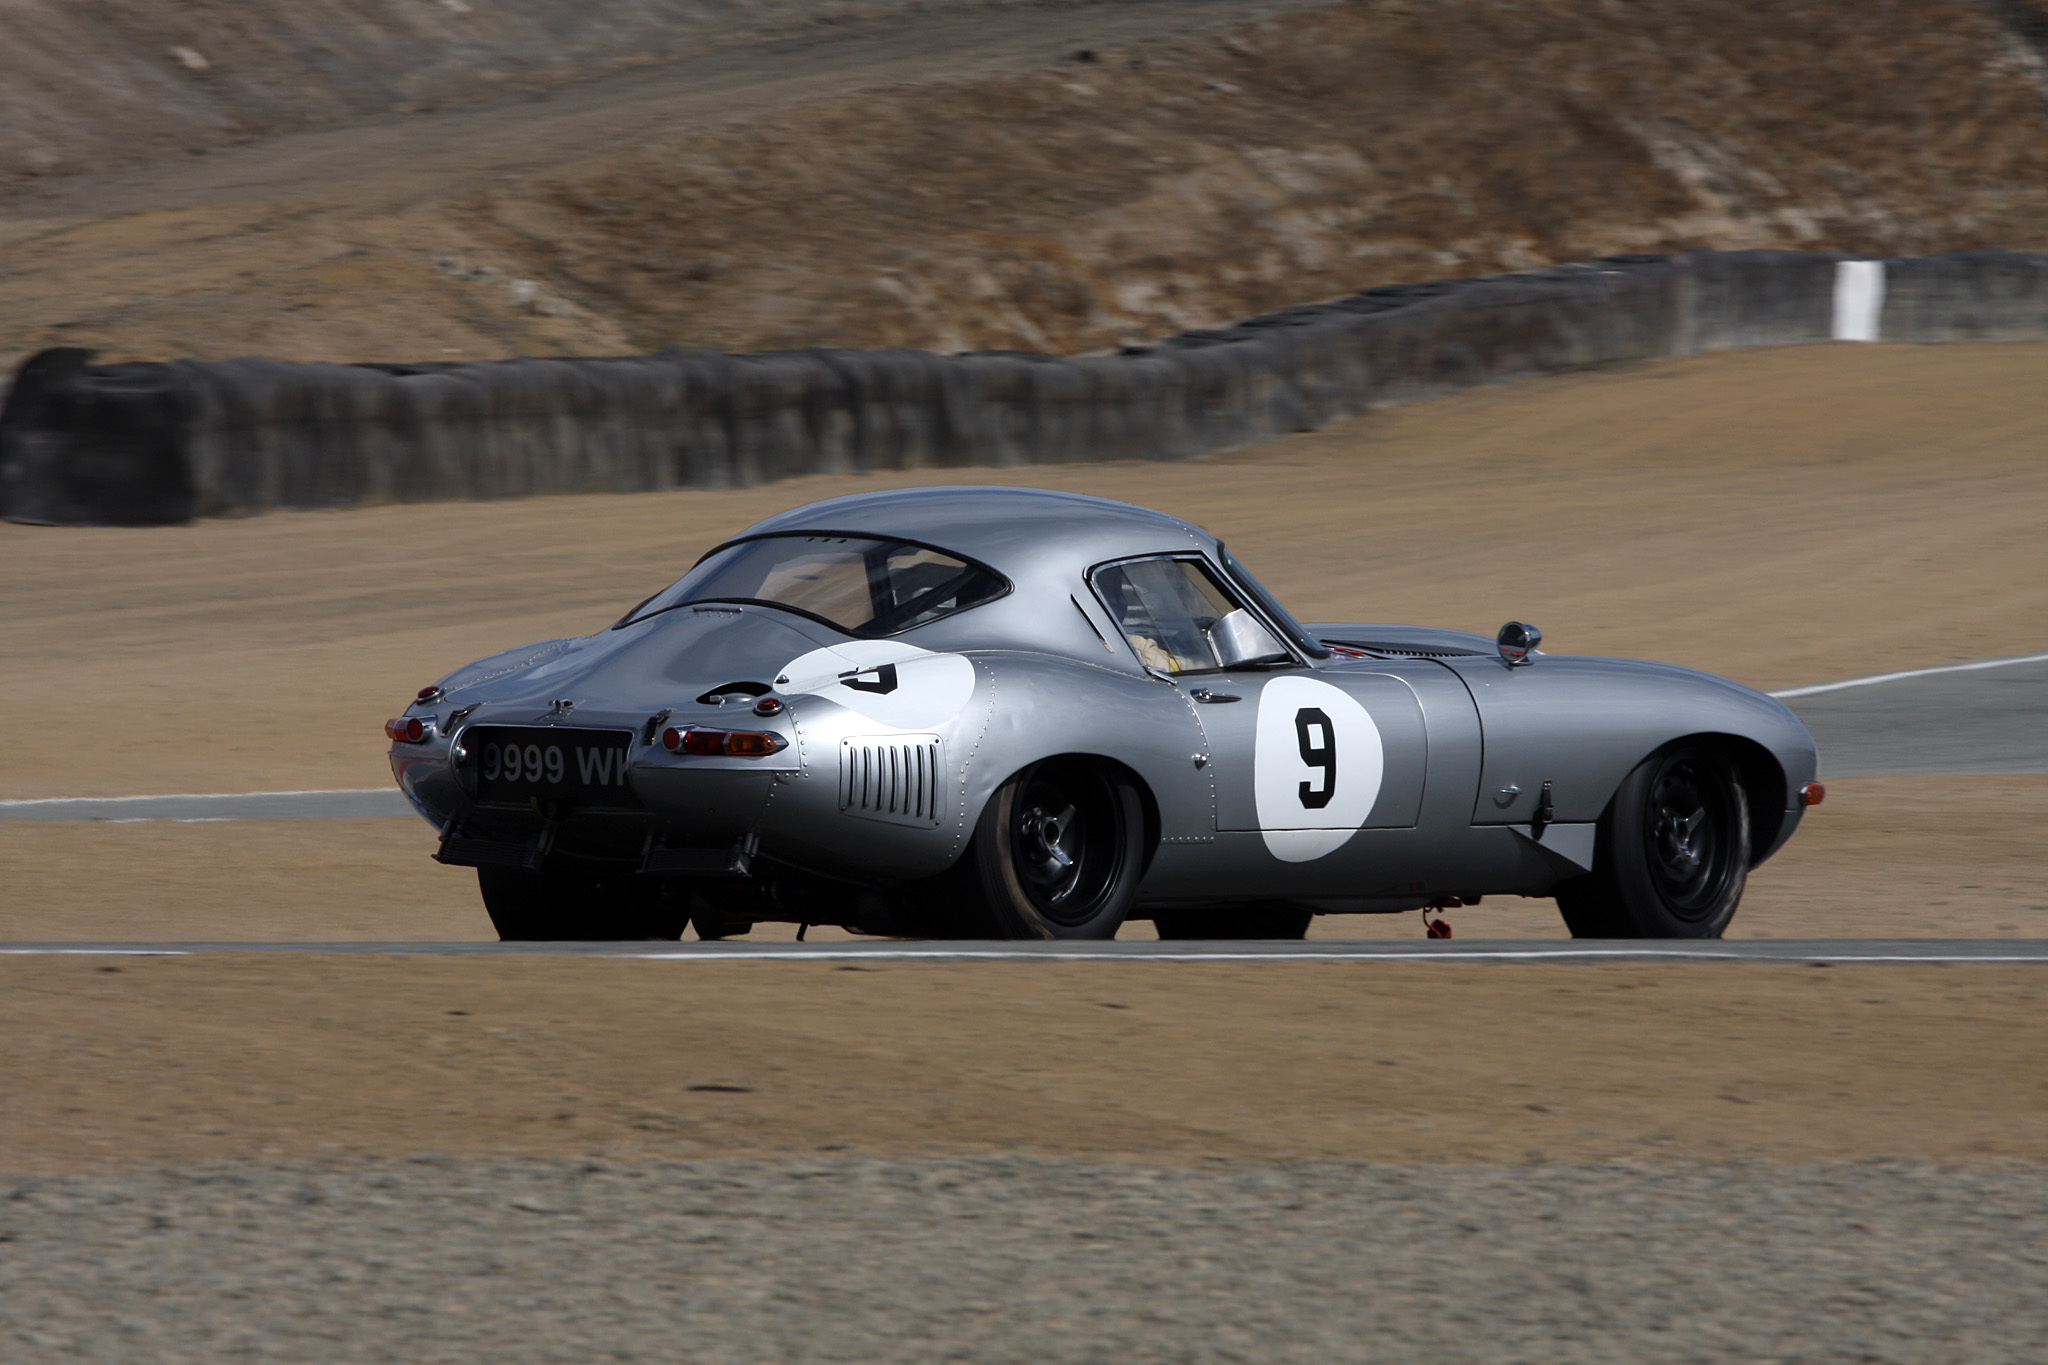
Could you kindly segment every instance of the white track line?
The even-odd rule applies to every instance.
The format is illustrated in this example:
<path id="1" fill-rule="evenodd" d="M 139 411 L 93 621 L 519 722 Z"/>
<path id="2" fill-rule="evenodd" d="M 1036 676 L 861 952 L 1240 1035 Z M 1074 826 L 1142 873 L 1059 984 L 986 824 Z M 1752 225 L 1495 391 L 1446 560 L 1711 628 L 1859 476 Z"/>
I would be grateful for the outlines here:
<path id="1" fill-rule="evenodd" d="M 117 944 L 103 945 L 51 947 L 0 945 L 0 956 L 105 956 L 178 957 L 198 955 L 195 950 L 145 946 L 129 947 Z"/>
<path id="2" fill-rule="evenodd" d="M 188 801 L 229 800 L 288 797 L 368 796 L 381 795 L 396 789 L 390 786 L 362 789 L 316 789 L 227 793 L 177 793 L 98 797 L 43 798 L 0 800 L 0 808 L 56 808 L 72 806 L 163 801 Z"/>
<path id="3" fill-rule="evenodd" d="M 1130 951 L 1077 949 L 1048 951 L 1036 946 L 974 948 L 937 944 L 888 948 L 878 946 L 841 949 L 695 948 L 660 950 L 622 947 L 593 952 L 588 944 L 551 951 L 539 945 L 459 944 L 88 944 L 0 944 L 0 956 L 149 956 L 174 957 L 263 952 L 311 956 L 395 956 L 536 957 L 687 962 L 957 962 L 961 961 L 1223 963 L 1235 965 L 1266 962 L 1571 963 L 1723 962 L 1962 965 L 1971 963 L 2048 965 L 2048 943 L 2000 951 L 1969 952 L 1935 945 L 1916 951 L 1888 945 L 1859 948 L 1853 941 L 1834 944 L 1758 941 L 1753 945 L 1712 948 L 1620 946 L 1387 951 L 1371 944 L 1332 951 Z"/>
<path id="4" fill-rule="evenodd" d="M 1083 952 L 1009 953 L 998 951 L 914 950 L 803 955 L 750 952 L 705 954 L 642 952 L 604 955 L 616 959 L 693 961 L 981 961 L 1120 962 L 1196 963 L 1317 962 L 1446 963 L 1577 961 L 1792 962 L 1880 963 L 1941 965 L 1973 963 L 2048 964 L 2048 952 L 1991 956 L 1934 952 L 1919 954 L 1804 953 L 1776 956 L 1691 951 L 1562 949 L 1553 951 L 1417 952 L 1387 953 L 1192 953 L 1092 954 Z"/>
<path id="5" fill-rule="evenodd" d="M 1768 693 L 1774 698 L 1782 700 L 1935 675 L 1984 670 L 2024 664 L 2048 662 L 2048 652 L 2030 655 L 1987 660 L 1894 672 L 1834 682 L 1799 687 Z"/>
<path id="6" fill-rule="evenodd" d="M 261 819 L 325 818 L 376 818 L 415 814 L 401 791 L 395 787 L 364 789 L 329 789 L 228 793 L 191 793 L 105 797 L 72 797 L 0 801 L 0 821 L 68 821 L 121 823 L 151 821 L 188 823 Z"/>

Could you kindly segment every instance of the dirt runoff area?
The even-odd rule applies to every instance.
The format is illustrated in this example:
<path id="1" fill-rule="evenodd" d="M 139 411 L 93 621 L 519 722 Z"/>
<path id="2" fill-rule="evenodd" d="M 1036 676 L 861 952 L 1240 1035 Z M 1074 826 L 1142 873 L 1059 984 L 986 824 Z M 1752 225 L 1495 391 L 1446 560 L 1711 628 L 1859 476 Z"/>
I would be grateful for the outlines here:
<path id="1" fill-rule="evenodd" d="M 629 1161 L 855 1154 L 922 1157 L 1010 1152 L 1063 1158 L 1430 1163 L 1833 1161 L 1891 1158 L 1966 1164 L 2048 1160 L 2048 974 L 2035 966 L 1904 967 L 1711 964 L 1591 967 L 1366 962 L 1184 963 L 865 963 L 499 958 L 284 957 L 254 954 L 191 958 L 0 958 L 0 1015 L 9 1036 L 0 1138 L 7 1170 L 52 1172 L 247 1159 L 593 1155 Z"/>

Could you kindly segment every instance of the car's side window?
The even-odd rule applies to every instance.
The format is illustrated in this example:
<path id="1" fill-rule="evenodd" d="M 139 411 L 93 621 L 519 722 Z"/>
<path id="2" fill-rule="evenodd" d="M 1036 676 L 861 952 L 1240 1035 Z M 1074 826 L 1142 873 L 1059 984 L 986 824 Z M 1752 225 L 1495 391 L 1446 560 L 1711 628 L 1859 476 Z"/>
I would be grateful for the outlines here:
<path id="1" fill-rule="evenodd" d="M 1253 662 L 1289 659 L 1285 650 L 1269 633 L 1234 602 L 1198 560 L 1160 558 L 1103 566 L 1092 575 L 1094 586 L 1144 665 L 1172 674 L 1217 670 Z"/>

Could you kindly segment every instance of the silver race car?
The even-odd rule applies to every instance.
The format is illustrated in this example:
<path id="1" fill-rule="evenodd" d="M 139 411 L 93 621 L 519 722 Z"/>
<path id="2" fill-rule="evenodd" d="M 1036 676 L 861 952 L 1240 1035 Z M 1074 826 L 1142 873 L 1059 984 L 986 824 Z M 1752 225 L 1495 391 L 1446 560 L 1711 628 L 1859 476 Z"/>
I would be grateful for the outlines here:
<path id="1" fill-rule="evenodd" d="M 796 508 L 749 528 L 598 634 L 528 646 L 478 661 L 426 689 L 387 729 L 396 781 L 440 834 L 439 861 L 476 868 L 489 915 L 505 939 L 728 937 L 763 921 L 840 925 L 864 933 L 1016 938 L 1110 938 L 1127 919 L 1151 918 L 1162 937 L 1301 937 L 1315 914 L 1424 911 L 1502 895 L 1554 897 L 1574 936 L 1717 937 L 1731 921 L 1750 869 L 1781 847 L 1820 792 L 1813 739 L 1788 708 L 1746 686 L 1671 665 L 1540 653 L 1537 629 L 1511 622 L 1497 638 L 1409 626 L 1298 623 L 1213 536 L 1183 520 L 1131 505 L 1052 491 L 957 486 L 856 495 Z"/>

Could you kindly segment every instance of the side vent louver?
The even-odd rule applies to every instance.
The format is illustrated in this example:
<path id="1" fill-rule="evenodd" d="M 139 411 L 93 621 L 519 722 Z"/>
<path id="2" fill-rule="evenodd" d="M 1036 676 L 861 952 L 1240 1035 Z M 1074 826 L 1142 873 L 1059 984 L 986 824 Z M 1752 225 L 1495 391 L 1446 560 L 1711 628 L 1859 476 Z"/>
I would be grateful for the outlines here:
<path id="1" fill-rule="evenodd" d="M 850 737 L 841 742 L 840 801 L 842 811 L 861 817 L 921 827 L 936 827 L 942 822 L 941 799 L 942 747 L 936 735 L 896 735 L 884 737 Z"/>

